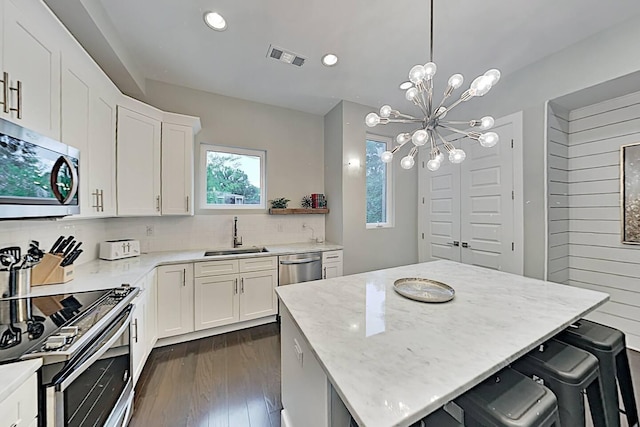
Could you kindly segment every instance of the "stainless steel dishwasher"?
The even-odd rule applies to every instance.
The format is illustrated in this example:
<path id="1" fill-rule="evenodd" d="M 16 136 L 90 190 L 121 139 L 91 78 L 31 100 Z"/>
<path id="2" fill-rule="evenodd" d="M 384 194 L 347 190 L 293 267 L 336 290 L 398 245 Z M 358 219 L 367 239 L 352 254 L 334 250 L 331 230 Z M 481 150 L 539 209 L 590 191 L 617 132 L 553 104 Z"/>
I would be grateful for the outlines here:
<path id="1" fill-rule="evenodd" d="M 291 255 L 279 256 L 279 286 L 292 284 L 309 281 L 322 279 L 322 252 L 314 252 L 312 253 L 306 253 Z"/>

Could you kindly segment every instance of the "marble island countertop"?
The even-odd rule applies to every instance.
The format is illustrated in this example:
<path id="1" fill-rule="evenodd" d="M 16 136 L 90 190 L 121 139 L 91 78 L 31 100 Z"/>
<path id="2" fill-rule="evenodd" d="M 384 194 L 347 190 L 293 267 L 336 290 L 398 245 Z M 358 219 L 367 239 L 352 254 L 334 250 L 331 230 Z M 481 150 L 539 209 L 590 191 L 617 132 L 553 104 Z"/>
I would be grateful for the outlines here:
<path id="1" fill-rule="evenodd" d="M 606 294 L 447 261 L 437 261 L 324 280 L 279 288 L 277 292 L 329 379 L 351 414 L 361 427 L 407 426 L 429 414 L 534 348 L 609 299 Z M 404 298 L 393 290 L 393 281 L 405 277 L 423 277 L 447 283 L 455 289 L 456 295 L 452 301 L 442 304 L 426 304 Z"/>
<path id="2" fill-rule="evenodd" d="M 32 286 L 30 296 L 39 296 L 105 289 L 117 287 L 125 283 L 133 285 L 154 268 L 160 265 L 254 257 L 264 257 L 309 252 L 340 250 L 342 246 L 326 242 L 324 243 L 298 243 L 271 245 L 266 245 L 267 252 L 204 257 L 205 250 L 214 250 L 218 248 L 211 248 L 195 250 L 159 252 L 144 254 L 136 257 L 113 261 L 95 260 L 75 267 L 75 278 L 67 283 L 52 285 Z"/>

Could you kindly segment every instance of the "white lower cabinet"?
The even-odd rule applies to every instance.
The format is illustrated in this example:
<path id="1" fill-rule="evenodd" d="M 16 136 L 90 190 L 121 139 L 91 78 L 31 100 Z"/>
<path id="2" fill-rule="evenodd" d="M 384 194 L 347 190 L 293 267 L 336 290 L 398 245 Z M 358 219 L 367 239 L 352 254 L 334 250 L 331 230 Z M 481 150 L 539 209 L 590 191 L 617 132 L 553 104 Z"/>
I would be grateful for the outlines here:
<path id="1" fill-rule="evenodd" d="M 158 338 L 158 328 L 157 324 L 158 320 L 157 293 L 157 276 L 155 269 L 147 275 L 145 279 L 145 284 L 147 296 L 146 302 L 145 321 L 145 332 L 147 340 L 147 348 L 149 353 L 156 343 Z"/>
<path id="2" fill-rule="evenodd" d="M 21 427 L 29 427 L 37 425 L 38 402 L 37 391 L 37 374 L 34 374 L 8 397 L 0 403 L 0 420 L 2 426 Z"/>
<path id="3" fill-rule="evenodd" d="M 331 279 L 329 278 L 339 277 L 343 275 L 343 252 L 341 249 L 336 251 L 329 251 L 323 252 L 323 279 Z"/>
<path id="4" fill-rule="evenodd" d="M 147 341 L 145 335 L 145 320 L 146 316 L 145 313 L 147 308 L 146 299 L 146 290 L 141 290 L 141 294 L 134 300 L 134 308 L 132 317 L 130 330 L 131 340 L 131 353 L 133 373 L 133 378 L 134 384 L 137 382 L 146 361 L 147 345 Z"/>
<path id="5" fill-rule="evenodd" d="M 158 267 L 157 275 L 157 307 L 158 319 L 157 323 L 158 331 L 158 338 L 164 338 L 188 333 L 194 331 L 194 297 L 193 274 L 193 264 L 177 264 Z"/>
<path id="6" fill-rule="evenodd" d="M 195 330 L 202 330 L 244 321 L 266 317 L 277 314 L 277 298 L 274 290 L 278 283 L 277 272 L 277 257 L 260 257 L 237 260 L 221 261 L 212 261 L 196 263 L 195 296 Z"/>

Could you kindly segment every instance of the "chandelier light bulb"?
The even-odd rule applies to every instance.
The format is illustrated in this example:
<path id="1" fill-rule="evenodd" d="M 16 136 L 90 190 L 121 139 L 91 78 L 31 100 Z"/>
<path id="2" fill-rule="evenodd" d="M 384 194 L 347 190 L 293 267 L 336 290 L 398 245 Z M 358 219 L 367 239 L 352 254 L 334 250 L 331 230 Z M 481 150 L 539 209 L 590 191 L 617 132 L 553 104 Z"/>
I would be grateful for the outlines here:
<path id="1" fill-rule="evenodd" d="M 447 108 L 443 106 L 440 106 L 436 112 L 436 116 L 437 115 L 439 119 L 443 119 L 447 114 Z"/>
<path id="2" fill-rule="evenodd" d="M 495 85 L 499 81 L 501 76 L 501 72 L 497 69 L 492 69 L 487 71 L 484 75 L 485 76 L 491 79 L 491 86 Z"/>
<path id="3" fill-rule="evenodd" d="M 492 86 L 491 82 L 491 78 L 483 75 L 478 77 L 473 81 L 471 85 L 470 90 L 474 91 L 474 96 L 483 96 L 488 93 Z"/>
<path id="4" fill-rule="evenodd" d="M 493 132 L 487 132 L 479 137 L 478 141 L 479 141 L 480 145 L 486 148 L 490 148 L 494 146 L 498 143 L 499 139 L 499 137 L 497 133 Z"/>
<path id="5" fill-rule="evenodd" d="M 414 166 L 415 162 L 414 158 L 410 155 L 406 155 L 408 156 L 403 157 L 400 163 L 402 168 L 407 170 L 412 168 Z"/>
<path id="6" fill-rule="evenodd" d="M 463 162 L 464 161 L 466 157 L 466 153 L 461 149 L 455 149 L 449 152 L 449 161 L 454 164 L 458 164 Z"/>
<path id="7" fill-rule="evenodd" d="M 368 127 L 374 127 L 378 124 L 380 123 L 380 118 L 377 114 L 372 112 L 372 113 L 367 114 L 366 119 L 365 117 L 365 122 Z"/>
<path id="8" fill-rule="evenodd" d="M 392 107 L 388 105 L 383 105 L 380 109 L 380 117 L 386 118 L 390 117 L 392 111 Z"/>
<path id="9" fill-rule="evenodd" d="M 444 161 L 445 157 L 443 153 L 441 152 L 439 152 L 437 156 L 435 158 L 440 164 Z"/>
<path id="10" fill-rule="evenodd" d="M 405 144 L 407 142 L 411 139 L 411 135 L 408 133 L 399 133 L 396 138 L 396 142 L 401 145 Z"/>
<path id="11" fill-rule="evenodd" d="M 415 131 L 412 136 L 412 141 L 415 146 L 421 146 L 425 145 L 429 138 L 429 136 L 426 130 L 422 129 Z"/>
<path id="12" fill-rule="evenodd" d="M 413 87 L 409 89 L 406 92 L 405 96 L 408 101 L 412 101 L 417 97 L 418 93 L 419 93 L 417 88 Z"/>
<path id="13" fill-rule="evenodd" d="M 434 78 L 432 77 L 436 74 L 437 68 L 436 64 L 432 62 L 431 62 L 424 64 L 424 69 L 426 74 L 426 78 L 429 79 Z"/>
<path id="14" fill-rule="evenodd" d="M 425 78 L 427 74 L 424 66 L 419 64 L 412 67 L 409 73 L 409 80 L 416 85 L 422 82 Z"/>
<path id="15" fill-rule="evenodd" d="M 409 81 L 405 81 L 399 85 L 399 89 L 404 90 L 405 90 L 413 86 L 413 84 Z"/>
<path id="16" fill-rule="evenodd" d="M 389 151 L 384 151 L 380 156 L 381 161 L 384 163 L 390 163 L 393 159 L 393 153 Z"/>
<path id="17" fill-rule="evenodd" d="M 495 122 L 494 118 L 490 116 L 484 116 L 480 121 L 481 123 L 479 127 L 482 130 L 486 130 L 490 129 L 494 126 Z"/>
<path id="18" fill-rule="evenodd" d="M 436 159 L 432 159 L 427 162 L 427 168 L 431 171 L 437 171 L 440 167 L 441 166 L 441 162 Z"/>
<path id="19" fill-rule="evenodd" d="M 457 89 L 463 84 L 464 80 L 464 78 L 462 74 L 455 74 L 450 77 L 448 81 L 448 85 L 452 87 L 453 89 Z"/>

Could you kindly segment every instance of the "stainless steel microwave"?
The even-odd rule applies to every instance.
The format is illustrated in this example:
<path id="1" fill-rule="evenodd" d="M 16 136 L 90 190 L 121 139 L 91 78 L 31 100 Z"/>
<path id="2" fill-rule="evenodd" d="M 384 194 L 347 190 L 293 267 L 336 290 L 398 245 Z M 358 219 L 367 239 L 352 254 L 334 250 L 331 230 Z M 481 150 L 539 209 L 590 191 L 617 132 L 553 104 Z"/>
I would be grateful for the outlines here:
<path id="1" fill-rule="evenodd" d="M 60 217 L 79 213 L 79 169 L 80 151 L 76 149 L 0 118 L 0 219 L 10 219 L 44 217 Z"/>

